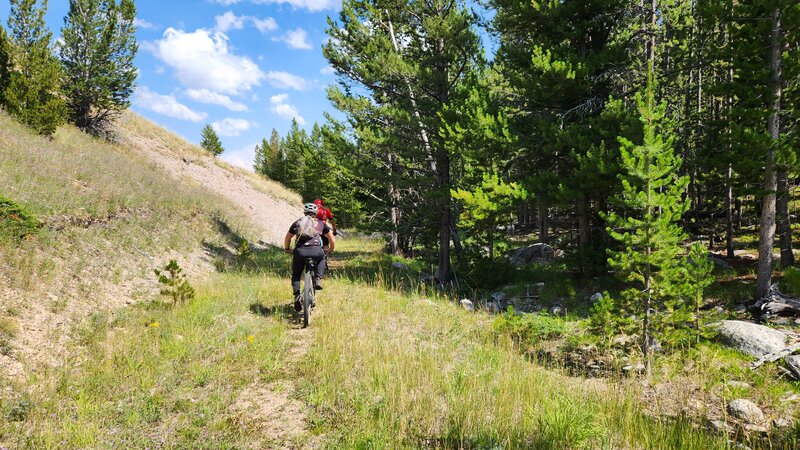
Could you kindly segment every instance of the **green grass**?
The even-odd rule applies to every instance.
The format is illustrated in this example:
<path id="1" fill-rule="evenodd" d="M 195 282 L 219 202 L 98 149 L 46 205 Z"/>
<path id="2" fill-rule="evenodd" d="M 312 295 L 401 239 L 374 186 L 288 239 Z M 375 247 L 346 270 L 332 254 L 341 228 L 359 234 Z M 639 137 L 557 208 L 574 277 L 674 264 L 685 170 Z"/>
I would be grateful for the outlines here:
<path id="1" fill-rule="evenodd" d="M 0 443 L 21 448 L 242 448 L 259 441 L 268 446 L 269 440 L 240 417 L 241 413 L 231 406 L 250 384 L 268 382 L 285 375 L 290 368 L 284 363 L 289 345 L 285 324 L 250 312 L 251 305 L 258 303 L 273 306 L 272 299 L 279 299 L 283 286 L 282 279 L 225 275 L 201 289 L 198 298 L 185 306 L 168 309 L 144 306 L 127 308 L 110 314 L 97 314 L 76 329 L 72 356 L 59 368 L 33 374 L 24 383 L 13 383 L 14 395 L 3 399 L 2 404 L 5 420 L 0 421 Z"/>

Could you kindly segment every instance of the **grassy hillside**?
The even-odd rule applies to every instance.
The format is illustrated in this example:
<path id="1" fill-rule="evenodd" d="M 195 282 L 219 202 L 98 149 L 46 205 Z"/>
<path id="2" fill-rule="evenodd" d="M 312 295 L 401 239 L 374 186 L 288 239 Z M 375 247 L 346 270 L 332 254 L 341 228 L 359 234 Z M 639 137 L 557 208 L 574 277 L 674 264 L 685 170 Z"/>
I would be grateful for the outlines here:
<path id="1" fill-rule="evenodd" d="M 260 239 L 263 233 L 247 212 L 199 184 L 170 174 L 133 146 L 109 144 L 92 138 L 71 127 L 61 127 L 52 140 L 34 135 L 0 111 L 0 196 L 32 218 L 38 226 L 25 236 L 0 236 L 0 376 L 17 376 L 43 362 L 53 363 L 52 356 L 66 345 L 76 323 L 94 312 L 115 308 L 151 296 L 156 288 L 151 271 L 174 257 L 196 278 L 209 271 L 213 250 L 228 244 L 230 230 L 253 241 Z M 204 152 L 145 120 L 129 113 L 122 123 L 124 127 L 135 127 L 139 136 L 168 149 L 172 148 L 201 162 L 213 160 Z M 249 176 L 248 184 L 295 201 L 297 195 Z M 245 179 L 244 173 L 217 162 L 234 177 Z M 9 216 L 4 208 L 0 213 Z"/>

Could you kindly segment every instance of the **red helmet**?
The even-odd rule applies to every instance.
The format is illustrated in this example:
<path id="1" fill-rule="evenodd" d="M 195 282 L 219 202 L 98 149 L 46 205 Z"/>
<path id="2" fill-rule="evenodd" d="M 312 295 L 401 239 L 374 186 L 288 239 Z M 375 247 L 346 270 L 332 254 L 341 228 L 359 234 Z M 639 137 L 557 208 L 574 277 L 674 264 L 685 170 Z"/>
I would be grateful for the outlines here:
<path id="1" fill-rule="evenodd" d="M 322 200 L 320 199 L 315 199 L 314 202 L 317 206 L 324 206 L 324 204 Z"/>

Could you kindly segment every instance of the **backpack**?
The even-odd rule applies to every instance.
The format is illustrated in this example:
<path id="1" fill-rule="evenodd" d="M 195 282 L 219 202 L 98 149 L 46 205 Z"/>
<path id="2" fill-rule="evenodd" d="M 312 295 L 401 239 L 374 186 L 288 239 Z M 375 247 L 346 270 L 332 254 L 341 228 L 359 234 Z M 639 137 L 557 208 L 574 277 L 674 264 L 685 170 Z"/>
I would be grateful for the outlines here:
<path id="1" fill-rule="evenodd" d="M 317 224 L 317 219 L 313 218 L 309 216 L 305 216 L 298 220 L 298 239 L 313 239 L 319 237 L 319 232 Z"/>

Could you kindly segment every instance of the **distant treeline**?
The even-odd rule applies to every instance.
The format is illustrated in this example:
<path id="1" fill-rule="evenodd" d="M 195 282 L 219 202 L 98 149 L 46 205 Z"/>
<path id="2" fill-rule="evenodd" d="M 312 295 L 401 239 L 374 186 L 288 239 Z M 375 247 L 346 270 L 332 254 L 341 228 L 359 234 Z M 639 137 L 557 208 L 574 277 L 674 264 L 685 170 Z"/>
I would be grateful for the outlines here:
<path id="1" fill-rule="evenodd" d="M 71 0 L 59 42 L 53 42 L 51 31 L 47 29 L 44 19 L 48 1 L 26 0 L 10 0 L 11 5 L 7 28 L 0 27 L 0 106 L 40 134 L 52 135 L 58 126 L 69 121 L 85 131 L 107 138 L 111 122 L 115 115 L 129 106 L 129 99 L 134 89 L 137 73 L 133 60 L 138 48 L 135 37 L 134 19 L 137 14 L 133 0 Z"/>

